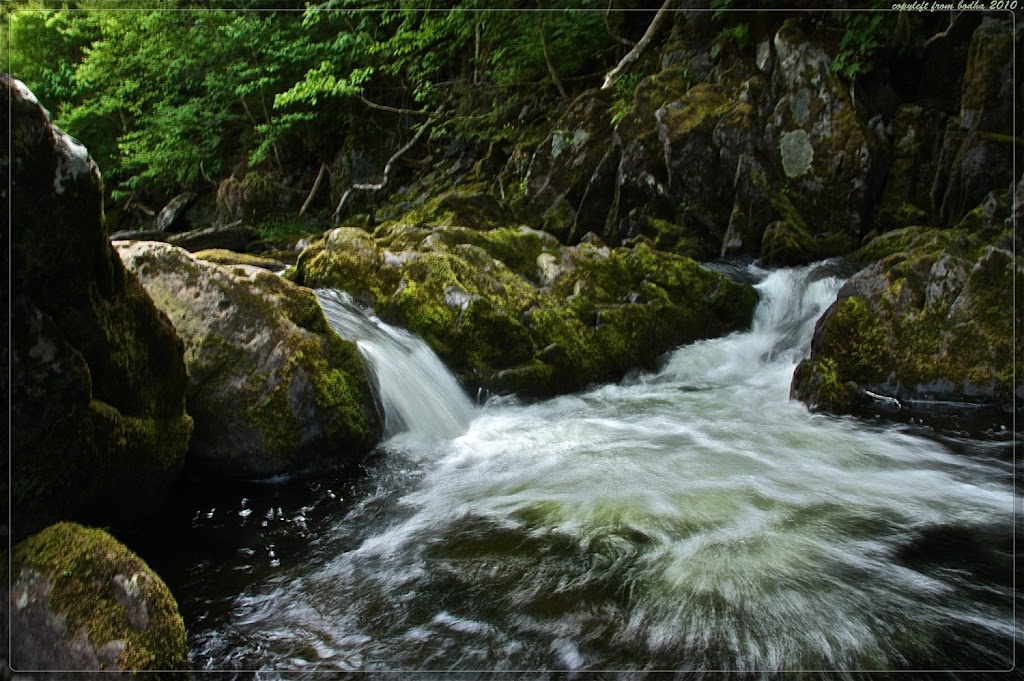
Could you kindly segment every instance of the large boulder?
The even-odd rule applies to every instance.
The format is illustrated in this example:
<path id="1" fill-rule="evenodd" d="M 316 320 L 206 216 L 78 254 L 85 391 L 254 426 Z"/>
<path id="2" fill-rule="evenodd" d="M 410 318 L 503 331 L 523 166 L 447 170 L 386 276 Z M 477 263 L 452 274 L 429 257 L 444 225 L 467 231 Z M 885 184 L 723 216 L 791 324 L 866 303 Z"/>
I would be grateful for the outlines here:
<path id="1" fill-rule="evenodd" d="M 308 469 L 316 466 L 356 463 L 379 439 L 380 427 L 363 365 L 354 345 L 338 337 L 328 326 L 314 294 L 258 267 L 239 265 L 224 267 L 197 259 L 184 250 L 160 242 L 114 242 L 121 257 L 183 338 L 189 376 L 186 402 L 196 424 L 189 455 L 197 467 L 230 477 L 260 477 Z"/>
<path id="2" fill-rule="evenodd" d="M 380 227 L 374 236 L 355 228 L 338 228 L 303 252 L 294 276 L 307 286 L 339 288 L 372 305 L 383 319 L 405 326 L 422 337 L 470 387 L 537 397 L 576 390 L 592 383 L 617 380 L 630 369 L 653 367 L 659 355 L 680 344 L 728 332 L 748 325 L 757 294 L 749 287 L 735 284 L 689 259 L 653 249 L 646 243 L 612 249 L 589 241 L 569 248 L 547 233 L 523 227 L 478 230 L 456 227 L 432 228 L 396 223 Z"/>
<path id="3" fill-rule="evenodd" d="M 30 673 L 33 678 L 68 678 L 67 672 L 74 669 L 76 678 L 120 678 L 119 672 L 163 672 L 167 678 L 189 678 L 185 627 L 174 599 L 164 582 L 140 558 L 104 531 L 61 521 L 15 545 L 11 558 L 10 595 L 2 608 L 9 611 L 11 668 Z"/>
<path id="4" fill-rule="evenodd" d="M 0 75 L 5 102 L 0 105 L 0 127 L 11 130 L 11 156 L 0 159 L 0 185 L 11 187 L 11 478 L 12 534 L 22 538 L 60 519 L 78 519 L 117 528 L 135 524 L 153 509 L 182 466 L 193 423 L 183 409 L 186 378 L 182 344 L 166 316 L 157 310 L 133 274 L 126 272 L 108 240 L 103 215 L 100 173 L 84 147 L 51 124 L 49 115 L 22 83 Z"/>
<path id="5" fill-rule="evenodd" d="M 906 402 L 962 402 L 1011 410 L 1015 391 L 1018 399 L 1024 398 L 1024 384 L 1013 376 L 1013 356 L 1024 356 L 1024 342 L 1014 336 L 1014 284 L 1018 301 L 1024 294 L 1024 258 L 1015 258 L 1009 231 L 958 229 L 905 228 L 884 234 L 866 247 L 873 257 L 884 257 L 850 278 L 816 326 L 811 356 L 796 368 L 791 394 L 812 408 L 838 413 L 851 412 L 876 400 Z"/>

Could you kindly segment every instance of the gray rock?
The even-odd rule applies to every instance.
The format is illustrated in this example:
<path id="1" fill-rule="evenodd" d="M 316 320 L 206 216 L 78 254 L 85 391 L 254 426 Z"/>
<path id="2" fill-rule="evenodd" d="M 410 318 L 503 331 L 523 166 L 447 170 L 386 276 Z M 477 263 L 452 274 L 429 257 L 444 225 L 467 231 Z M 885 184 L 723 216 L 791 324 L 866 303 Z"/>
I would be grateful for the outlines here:
<path id="1" fill-rule="evenodd" d="M 52 125 L 48 115 L 22 83 L 0 75 L 0 85 L 10 104 L 0 107 L 0 126 L 11 131 L 11 157 L 0 163 L 0 185 L 11 184 L 11 218 L 18 227 L 11 235 L 11 415 L 12 533 L 16 541 L 59 519 L 85 520 L 119 528 L 139 522 L 157 504 L 182 467 L 192 423 L 184 410 L 185 369 L 182 343 L 165 317 L 159 313 L 134 276 L 126 272 L 106 238 L 100 174 L 85 148 Z"/>
<path id="2" fill-rule="evenodd" d="M 156 216 L 152 229 L 158 232 L 174 231 L 182 226 L 182 218 L 196 197 L 195 193 L 187 192 L 178 195 L 171 199 Z"/>
<path id="3" fill-rule="evenodd" d="M 188 456 L 200 467 L 228 477 L 260 477 L 324 466 L 355 464 L 379 438 L 380 428 L 364 368 L 353 345 L 339 338 L 328 326 L 313 292 L 257 267 L 242 265 L 221 266 L 199 260 L 180 248 L 157 242 L 117 242 L 116 247 L 127 268 L 136 274 L 159 308 L 168 316 L 185 343 L 185 359 L 189 374 L 187 405 L 196 422 Z"/>

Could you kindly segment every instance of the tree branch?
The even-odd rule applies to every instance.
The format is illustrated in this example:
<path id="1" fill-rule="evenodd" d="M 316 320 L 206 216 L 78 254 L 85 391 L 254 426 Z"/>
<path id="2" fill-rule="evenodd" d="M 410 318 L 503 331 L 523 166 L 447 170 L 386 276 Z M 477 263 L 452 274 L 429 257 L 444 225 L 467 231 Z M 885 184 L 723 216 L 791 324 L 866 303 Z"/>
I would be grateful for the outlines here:
<path id="1" fill-rule="evenodd" d="M 378 104 L 367 99 L 361 94 L 356 94 L 357 98 L 363 103 L 368 106 L 375 109 L 385 111 L 401 114 L 424 115 L 430 114 L 429 112 L 418 110 L 399 108 Z"/>
<path id="2" fill-rule="evenodd" d="M 955 26 L 958 20 L 959 20 L 963 13 L 961 12 L 950 11 L 950 22 L 948 26 L 945 30 L 930 37 L 923 43 L 923 47 L 926 48 L 932 43 L 940 39 L 947 37 Z"/>
<path id="3" fill-rule="evenodd" d="M 608 7 L 604 14 L 604 22 L 608 35 L 620 43 L 629 47 L 633 47 L 636 43 L 620 36 L 613 32 L 610 21 L 610 12 L 613 4 L 613 0 L 609 0 Z"/>
<path id="4" fill-rule="evenodd" d="M 384 167 L 381 181 L 377 183 L 354 183 L 343 194 L 332 216 L 336 224 L 339 220 L 341 212 L 348 198 L 353 190 L 379 191 L 385 187 L 390 177 L 391 172 L 396 161 L 416 144 L 427 130 L 443 113 L 444 105 L 420 126 L 417 132 L 410 141 L 393 154 Z"/>
<path id="5" fill-rule="evenodd" d="M 324 161 L 321 166 L 312 188 L 300 209 L 298 214 L 301 216 L 305 213 L 312 201 L 321 184 L 323 178 L 327 169 L 327 165 Z"/>
<path id="6" fill-rule="evenodd" d="M 628 54 L 610 71 L 606 75 L 601 89 L 606 90 L 611 88 L 618 77 L 628 70 L 652 40 L 663 22 L 674 0 L 665 0 L 642 37 Z"/>

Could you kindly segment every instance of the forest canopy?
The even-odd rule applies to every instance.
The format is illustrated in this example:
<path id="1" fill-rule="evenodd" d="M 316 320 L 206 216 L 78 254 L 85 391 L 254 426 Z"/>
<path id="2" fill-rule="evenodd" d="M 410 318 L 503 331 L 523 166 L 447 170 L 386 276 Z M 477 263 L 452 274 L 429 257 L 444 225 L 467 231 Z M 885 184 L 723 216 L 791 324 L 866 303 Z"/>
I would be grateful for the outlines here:
<path id="1" fill-rule="evenodd" d="M 541 12 L 539 2 L 508 2 L 509 12 L 491 2 L 468 0 L 458 3 L 333 0 L 318 4 L 299 2 L 242 2 L 233 10 L 219 9 L 216 3 L 167 0 L 127 3 L 42 1 L 15 2 L 4 7 L 6 69 L 25 82 L 51 110 L 57 124 L 88 145 L 115 195 L 141 190 L 166 194 L 229 173 L 238 164 L 282 169 L 296 156 L 316 156 L 327 140 L 345 136 L 353 125 L 368 125 L 372 111 L 400 112 L 413 122 L 442 107 L 448 114 L 435 128 L 468 136 L 495 136 L 517 113 L 515 92 L 547 88 L 549 97 L 577 80 L 592 87 L 622 52 L 624 35 L 642 31 L 652 13 L 610 12 L 607 2 L 579 0 L 569 9 Z"/>

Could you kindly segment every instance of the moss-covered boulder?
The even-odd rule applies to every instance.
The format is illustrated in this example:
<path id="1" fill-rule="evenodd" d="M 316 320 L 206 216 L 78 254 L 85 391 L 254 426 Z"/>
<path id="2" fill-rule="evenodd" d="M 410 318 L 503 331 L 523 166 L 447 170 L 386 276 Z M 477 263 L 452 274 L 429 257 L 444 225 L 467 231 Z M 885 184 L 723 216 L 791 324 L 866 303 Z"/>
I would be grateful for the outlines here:
<path id="1" fill-rule="evenodd" d="M 422 337 L 470 387 L 534 397 L 573 391 L 595 382 L 617 380 L 630 369 L 653 367 L 659 355 L 680 344 L 730 331 L 748 325 L 757 294 L 749 287 L 738 285 L 684 257 L 654 250 L 645 242 L 613 249 L 589 242 L 567 248 L 547 233 L 523 227 L 507 227 L 484 231 L 456 227 L 434 228 L 396 223 L 380 227 L 374 236 L 353 228 L 338 228 L 305 251 L 296 267 L 296 277 L 307 286 L 340 288 L 372 305 L 383 319 L 405 326 Z"/>
<path id="2" fill-rule="evenodd" d="M 354 345 L 339 338 L 329 327 L 313 293 L 260 268 L 242 265 L 223 267 L 196 259 L 182 249 L 158 242 L 114 242 L 127 268 L 135 273 L 158 307 L 168 316 L 185 343 L 185 360 L 189 374 L 186 402 L 196 424 L 189 452 L 190 461 L 204 469 L 230 477 L 257 477 L 304 470 L 315 466 L 354 463 L 377 442 L 380 430 L 365 371 Z"/>
<path id="3" fill-rule="evenodd" d="M 813 408 L 838 413 L 848 412 L 881 397 L 901 401 L 948 401 L 988 405 L 1008 410 L 1012 407 L 1014 393 L 1024 398 L 1024 385 L 1013 377 L 1013 356 L 1022 356 L 1024 345 L 1013 333 L 1014 273 L 1017 299 L 1024 295 L 1024 258 L 1014 258 L 1009 232 L 993 239 L 991 231 L 972 232 L 963 227 L 949 230 L 913 228 L 891 232 L 868 246 L 871 255 L 882 259 L 853 276 L 840 291 L 837 299 L 817 324 L 810 357 L 796 368 L 791 394 Z"/>
<path id="4" fill-rule="evenodd" d="M 77 519 L 119 528 L 137 523 L 156 505 L 183 465 L 192 423 L 183 406 L 186 380 L 182 343 L 165 315 L 157 310 L 133 274 L 126 272 L 108 240 L 103 216 L 101 178 L 85 148 L 51 124 L 49 116 L 22 83 L 2 75 L 0 85 L 6 101 L 0 105 L 0 127 L 11 130 L 11 155 L 0 160 L 0 184 L 11 186 L 11 480 L 12 534 L 22 538 L 60 519 Z"/>
<path id="5" fill-rule="evenodd" d="M 11 560 L 9 611 L 11 668 L 48 678 L 68 678 L 61 672 L 76 671 L 75 677 L 106 678 L 104 670 L 114 679 L 117 672 L 161 671 L 166 678 L 189 678 L 185 627 L 174 599 L 164 582 L 140 558 L 104 531 L 61 521 L 15 545 Z"/>

